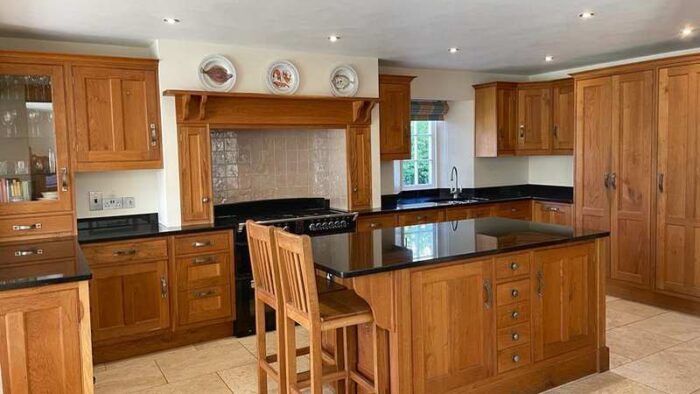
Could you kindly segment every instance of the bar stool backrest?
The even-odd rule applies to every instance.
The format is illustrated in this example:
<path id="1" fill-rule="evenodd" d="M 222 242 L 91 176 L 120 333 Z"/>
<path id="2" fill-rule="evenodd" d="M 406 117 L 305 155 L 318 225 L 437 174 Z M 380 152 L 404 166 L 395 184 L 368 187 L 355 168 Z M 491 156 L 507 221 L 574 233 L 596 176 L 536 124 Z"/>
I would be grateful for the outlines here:
<path id="1" fill-rule="evenodd" d="M 277 256 L 277 251 L 274 247 L 275 227 L 261 225 L 249 220 L 245 222 L 251 263 L 255 288 L 259 295 L 267 296 L 277 307 L 283 307 L 280 303 L 282 300 L 279 264 Z"/>
<path id="2" fill-rule="evenodd" d="M 320 319 L 319 312 L 318 297 L 313 260 L 313 256 L 310 237 L 306 235 L 299 235 L 291 234 L 280 229 L 275 229 L 275 238 L 279 259 L 283 297 L 288 315 L 302 325 L 306 323 L 308 328 L 311 323 Z"/>

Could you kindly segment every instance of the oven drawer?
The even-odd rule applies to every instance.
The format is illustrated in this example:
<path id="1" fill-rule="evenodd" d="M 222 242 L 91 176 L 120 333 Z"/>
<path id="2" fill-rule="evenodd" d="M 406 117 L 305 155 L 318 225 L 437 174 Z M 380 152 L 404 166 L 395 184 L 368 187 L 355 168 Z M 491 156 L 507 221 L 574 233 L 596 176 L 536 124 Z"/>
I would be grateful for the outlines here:
<path id="1" fill-rule="evenodd" d="M 232 246 L 230 239 L 232 232 L 230 231 L 222 231 L 224 232 L 205 233 L 201 233 L 193 235 L 175 237 L 175 254 L 178 255 L 207 253 L 217 251 L 230 251 Z"/>
<path id="2" fill-rule="evenodd" d="M 233 320 L 233 308 L 231 293 L 231 285 L 223 286 L 212 286 L 178 292 L 178 299 L 179 325 L 185 325 L 207 321 L 223 319 Z"/>
<path id="3" fill-rule="evenodd" d="M 81 247 L 90 265 L 109 263 L 137 261 L 164 260 L 168 258 L 168 250 L 167 239 L 157 238 L 151 239 L 117 242 L 89 244 Z"/>
<path id="4" fill-rule="evenodd" d="M 178 289 L 192 289 L 206 286 L 230 284 L 232 276 L 231 267 L 231 253 L 213 253 L 209 254 L 202 254 L 194 256 L 176 258 L 177 270 Z"/>

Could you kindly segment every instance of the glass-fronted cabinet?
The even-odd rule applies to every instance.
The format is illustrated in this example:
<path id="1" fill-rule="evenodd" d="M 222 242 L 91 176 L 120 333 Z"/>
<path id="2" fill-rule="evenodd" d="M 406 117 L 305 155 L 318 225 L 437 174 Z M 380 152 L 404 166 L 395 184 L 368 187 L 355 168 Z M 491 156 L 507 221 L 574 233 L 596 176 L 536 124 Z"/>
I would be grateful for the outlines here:
<path id="1" fill-rule="evenodd" d="M 4 63 L 0 63 L 0 214 L 8 215 L 71 210 L 72 204 L 67 145 L 65 98 L 63 66 Z"/>

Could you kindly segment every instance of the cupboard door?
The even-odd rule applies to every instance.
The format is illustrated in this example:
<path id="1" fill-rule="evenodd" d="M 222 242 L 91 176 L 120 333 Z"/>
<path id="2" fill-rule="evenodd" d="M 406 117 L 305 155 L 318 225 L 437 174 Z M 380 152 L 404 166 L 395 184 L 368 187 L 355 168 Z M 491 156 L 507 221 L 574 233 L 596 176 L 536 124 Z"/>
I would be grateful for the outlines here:
<path id="1" fill-rule="evenodd" d="M 98 341 L 112 338 L 123 337 L 168 328 L 170 324 L 169 315 L 167 260 L 159 261 L 135 263 L 125 263 L 108 266 L 90 266 L 94 277 L 90 282 L 90 294 L 92 333 L 93 340 Z"/>
<path id="2" fill-rule="evenodd" d="M 195 224 L 210 223 L 213 219 L 211 171 L 211 151 L 209 130 L 205 127 L 187 127 L 181 126 L 178 130 L 179 152 L 180 181 L 181 215 L 183 224 Z"/>
<path id="3" fill-rule="evenodd" d="M 698 180 L 700 176 L 700 162 L 697 157 L 700 153 L 699 120 L 700 65 L 693 65 L 659 69 L 658 150 L 658 167 L 657 242 L 656 287 L 663 290 L 700 297 L 700 193 Z"/>
<path id="4" fill-rule="evenodd" d="M 518 91 L 518 129 L 517 150 L 524 154 L 548 154 L 550 149 L 551 111 L 551 88 L 520 88 Z"/>
<path id="5" fill-rule="evenodd" d="M 532 290 L 533 344 L 534 360 L 539 361 L 587 346 L 595 344 L 596 334 L 596 271 L 595 248 L 593 243 L 541 251 L 534 253 L 534 268 L 531 272 Z"/>
<path id="6" fill-rule="evenodd" d="M 553 103 L 552 108 L 553 119 L 552 132 L 552 154 L 573 154 L 575 121 L 574 114 L 575 105 L 574 86 L 573 81 L 568 81 L 555 83 L 552 90 Z"/>
<path id="7" fill-rule="evenodd" d="M 642 285 L 650 285 L 651 247 L 651 226 L 653 189 L 652 178 L 653 107 L 654 83 L 653 71 L 649 70 L 640 72 L 613 76 L 612 127 L 612 160 L 613 176 L 610 187 L 614 196 L 612 201 L 611 218 L 611 263 L 610 274 L 612 279 L 622 280 Z"/>
<path id="8" fill-rule="evenodd" d="M 371 131 L 369 126 L 351 126 L 346 129 L 348 176 L 348 195 L 349 199 L 348 203 L 349 209 L 369 208 L 372 204 L 372 174 L 371 151 Z"/>
<path id="9" fill-rule="evenodd" d="M 0 368 L 2 372 L 2 385 L 0 391 L 7 393 L 78 393 L 84 392 L 82 384 L 82 367 L 80 333 L 80 322 L 82 318 L 79 311 L 79 302 L 78 289 L 74 288 L 52 292 L 39 292 L 0 299 L 0 343 Z"/>
<path id="10" fill-rule="evenodd" d="M 493 265 L 491 259 L 446 267 L 413 272 L 411 276 L 411 300 L 413 340 L 413 360 L 414 392 L 419 393 L 441 393 L 479 381 L 494 374 L 495 354 L 495 319 L 493 297 Z"/>
<path id="11" fill-rule="evenodd" d="M 497 125 L 497 149 L 498 155 L 510 155 L 515 154 L 517 126 L 517 91 L 513 88 L 498 87 L 496 93 Z"/>
<path id="12" fill-rule="evenodd" d="M 596 230 L 610 230 L 611 197 L 607 188 L 611 165 L 612 125 L 612 77 L 576 81 L 576 135 L 575 176 L 576 182 L 574 190 L 575 194 L 576 225 L 584 228 Z"/>
<path id="13" fill-rule="evenodd" d="M 160 142 L 157 79 L 155 70 L 144 70 L 79 66 L 73 68 L 76 133 L 76 164 L 78 170 L 106 170 L 162 167 Z"/>
<path id="14" fill-rule="evenodd" d="M 410 137 L 410 86 L 411 80 L 415 77 L 409 76 L 380 75 L 379 80 L 379 88 L 380 106 L 379 110 L 380 118 L 380 154 L 382 160 L 397 160 L 410 159 L 411 154 Z"/>

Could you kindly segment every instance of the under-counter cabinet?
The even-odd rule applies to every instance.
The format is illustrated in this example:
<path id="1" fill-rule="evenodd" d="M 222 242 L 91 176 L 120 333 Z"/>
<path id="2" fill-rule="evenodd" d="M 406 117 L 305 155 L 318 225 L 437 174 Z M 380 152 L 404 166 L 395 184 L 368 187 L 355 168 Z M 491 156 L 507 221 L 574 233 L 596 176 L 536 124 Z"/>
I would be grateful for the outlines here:
<path id="1" fill-rule="evenodd" d="M 380 119 L 380 154 L 381 160 L 397 160 L 410 159 L 411 155 L 410 126 L 411 82 L 415 77 L 411 76 L 389 75 L 379 75 Z"/>

